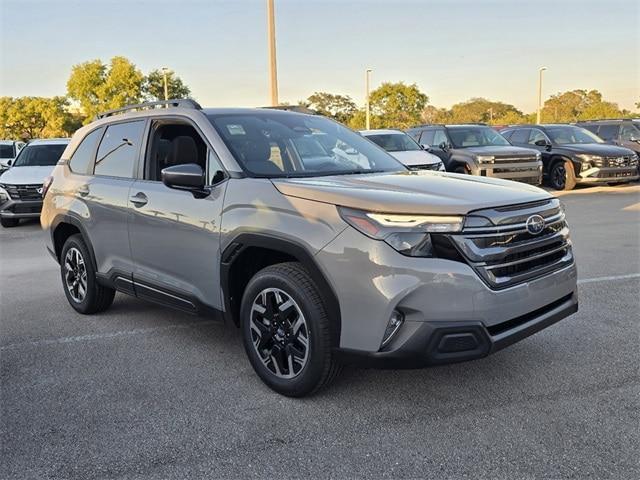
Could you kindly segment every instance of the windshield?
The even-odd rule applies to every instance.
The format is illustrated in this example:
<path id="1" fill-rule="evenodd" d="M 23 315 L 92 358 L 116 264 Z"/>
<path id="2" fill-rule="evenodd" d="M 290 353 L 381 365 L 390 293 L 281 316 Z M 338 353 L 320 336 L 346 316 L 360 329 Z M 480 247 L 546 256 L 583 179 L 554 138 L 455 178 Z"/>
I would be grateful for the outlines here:
<path id="1" fill-rule="evenodd" d="M 384 149 L 389 152 L 412 151 L 421 150 L 420 146 L 409 136 L 403 133 L 395 133 L 391 134 L 385 134 L 363 135 L 367 138 L 371 140 Z"/>
<path id="2" fill-rule="evenodd" d="M 492 128 L 479 126 L 449 127 L 448 132 L 454 147 L 461 148 L 489 146 L 506 146 L 511 145 L 502 135 Z"/>
<path id="3" fill-rule="evenodd" d="M 566 144 L 578 144 L 601 143 L 605 143 L 598 136 L 583 128 L 572 126 L 554 126 L 550 127 L 546 127 L 546 132 L 553 143 L 561 145 Z"/>
<path id="4" fill-rule="evenodd" d="M 0 158 L 5 159 L 9 159 L 14 158 L 14 148 L 12 144 L 0 144 Z"/>
<path id="5" fill-rule="evenodd" d="M 15 167 L 34 166 L 52 166 L 57 163 L 66 147 L 66 144 L 50 144 L 48 145 L 28 145 L 21 150 L 16 159 L 13 166 Z"/>
<path id="6" fill-rule="evenodd" d="M 257 110 L 251 113 L 208 115 L 209 119 L 239 164 L 254 176 L 274 178 L 283 177 L 300 177 L 363 173 L 403 171 L 407 169 L 391 156 L 359 135 L 336 122 L 320 116 L 303 115 L 291 112 Z"/>

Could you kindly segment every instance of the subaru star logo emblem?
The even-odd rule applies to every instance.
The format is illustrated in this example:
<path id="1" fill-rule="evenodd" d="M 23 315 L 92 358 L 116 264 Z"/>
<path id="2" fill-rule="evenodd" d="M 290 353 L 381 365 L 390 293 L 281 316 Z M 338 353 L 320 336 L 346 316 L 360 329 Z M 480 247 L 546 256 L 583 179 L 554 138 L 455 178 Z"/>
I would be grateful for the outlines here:
<path id="1" fill-rule="evenodd" d="M 540 234 L 543 230 L 545 226 L 545 222 L 544 218 L 539 215 L 532 215 L 527 219 L 526 224 L 527 231 L 531 234 L 534 235 Z"/>

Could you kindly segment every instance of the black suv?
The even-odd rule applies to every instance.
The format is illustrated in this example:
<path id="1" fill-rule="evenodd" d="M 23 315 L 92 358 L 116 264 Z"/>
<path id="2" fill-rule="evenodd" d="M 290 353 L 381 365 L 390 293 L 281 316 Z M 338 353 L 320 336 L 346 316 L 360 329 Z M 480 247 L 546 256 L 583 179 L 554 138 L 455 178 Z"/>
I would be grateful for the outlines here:
<path id="1" fill-rule="evenodd" d="M 441 158 L 448 172 L 470 174 L 518 181 L 535 185 L 539 185 L 542 180 L 542 169 L 541 154 L 534 149 L 517 147 L 513 146 L 498 132 L 485 124 L 442 125 L 420 125 L 406 131 L 429 152 L 434 154 Z"/>
<path id="2" fill-rule="evenodd" d="M 505 128 L 501 132 L 512 144 L 536 148 L 541 152 L 545 175 L 551 187 L 560 190 L 571 190 L 579 183 L 609 183 L 626 182 L 638 179 L 638 156 L 631 150 L 618 146 L 605 144 L 603 140 L 588 130 L 574 125 L 558 124 L 544 124 L 542 125 L 519 125 Z"/>
<path id="3" fill-rule="evenodd" d="M 621 146 L 633 150 L 640 156 L 640 119 L 607 119 L 605 120 L 594 120 L 581 122 L 577 122 L 578 126 L 585 128 L 596 134 L 607 143 Z"/>

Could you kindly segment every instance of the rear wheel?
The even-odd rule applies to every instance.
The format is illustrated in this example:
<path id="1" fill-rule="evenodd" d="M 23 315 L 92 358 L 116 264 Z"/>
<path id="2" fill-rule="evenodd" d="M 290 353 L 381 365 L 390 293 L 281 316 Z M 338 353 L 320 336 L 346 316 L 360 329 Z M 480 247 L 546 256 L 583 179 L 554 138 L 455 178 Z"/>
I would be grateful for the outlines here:
<path id="1" fill-rule="evenodd" d="M 116 291 L 97 283 L 95 272 L 88 249 L 81 235 L 77 234 L 69 237 L 63 246 L 60 261 L 62 283 L 68 301 L 73 308 L 80 313 L 87 314 L 97 313 L 106 309 L 112 304 Z"/>
<path id="2" fill-rule="evenodd" d="M 333 356 L 330 323 L 323 300 L 315 284 L 305 269 L 299 263 L 291 262 L 271 266 L 259 271 L 249 282 L 243 296 L 241 308 L 241 324 L 243 340 L 246 352 L 255 371 L 270 388 L 284 395 L 298 397 L 313 393 L 331 382 L 340 370 L 340 366 Z"/>
<path id="3" fill-rule="evenodd" d="M 552 168 L 549 174 L 549 179 L 551 187 L 557 190 L 571 190 L 577 185 L 574 168 L 572 162 L 568 160 L 560 160 L 553 164 Z"/>
<path id="4" fill-rule="evenodd" d="M 13 218 L 0 218 L 0 224 L 5 228 L 9 228 L 16 227 L 19 223 L 19 219 Z"/>

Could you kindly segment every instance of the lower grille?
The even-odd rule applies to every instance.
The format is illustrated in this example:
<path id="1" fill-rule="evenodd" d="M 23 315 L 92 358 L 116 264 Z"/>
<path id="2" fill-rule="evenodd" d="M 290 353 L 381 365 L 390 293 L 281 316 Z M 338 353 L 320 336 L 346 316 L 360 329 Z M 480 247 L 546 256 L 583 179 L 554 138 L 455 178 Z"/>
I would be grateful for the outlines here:
<path id="1" fill-rule="evenodd" d="M 547 201 L 471 212 L 470 216 L 474 217 L 479 227 L 466 227 L 461 234 L 451 235 L 450 238 L 466 261 L 492 289 L 506 288 L 550 273 L 572 264 L 573 260 L 569 231 L 558 199 L 552 199 Z M 537 234 L 530 232 L 527 228 L 527 219 L 533 215 L 540 215 L 545 221 L 544 228 Z"/>

